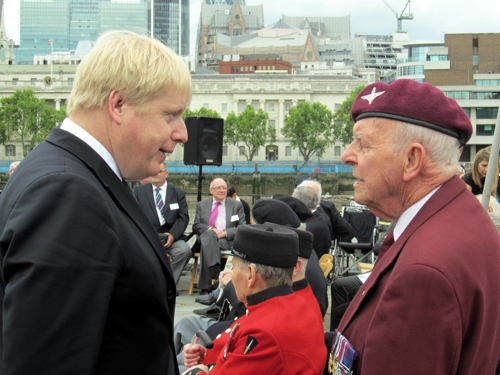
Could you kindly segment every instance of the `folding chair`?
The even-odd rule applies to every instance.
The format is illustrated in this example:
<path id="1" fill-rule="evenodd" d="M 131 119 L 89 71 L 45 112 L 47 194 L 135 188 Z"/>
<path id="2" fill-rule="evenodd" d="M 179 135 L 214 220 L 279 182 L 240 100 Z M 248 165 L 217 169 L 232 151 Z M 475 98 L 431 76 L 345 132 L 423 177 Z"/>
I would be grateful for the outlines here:
<path id="1" fill-rule="evenodd" d="M 349 242 L 340 241 L 335 243 L 333 252 L 335 264 L 333 275 L 333 280 L 350 272 L 357 268 L 359 262 L 367 259 L 374 263 L 373 247 L 378 238 L 379 228 L 379 219 L 364 206 L 359 205 L 352 201 L 350 206 L 346 206 L 342 208 L 342 216 L 348 221 L 352 228 L 351 236 L 352 240 Z"/>

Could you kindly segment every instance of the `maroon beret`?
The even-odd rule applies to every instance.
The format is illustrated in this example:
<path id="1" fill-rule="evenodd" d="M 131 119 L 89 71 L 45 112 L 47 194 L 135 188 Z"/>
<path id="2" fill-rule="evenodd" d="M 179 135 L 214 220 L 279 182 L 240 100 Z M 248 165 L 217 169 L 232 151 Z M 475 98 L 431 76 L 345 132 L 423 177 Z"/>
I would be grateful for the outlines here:
<path id="1" fill-rule="evenodd" d="M 454 137 L 463 145 L 469 140 L 472 134 L 472 125 L 467 115 L 454 99 L 446 97 L 441 90 L 428 83 L 421 83 L 408 79 L 399 79 L 389 84 L 378 82 L 368 85 L 360 92 L 355 100 L 351 110 L 351 116 L 354 122 L 370 117 L 378 117 L 396 120 L 426 127 Z"/>

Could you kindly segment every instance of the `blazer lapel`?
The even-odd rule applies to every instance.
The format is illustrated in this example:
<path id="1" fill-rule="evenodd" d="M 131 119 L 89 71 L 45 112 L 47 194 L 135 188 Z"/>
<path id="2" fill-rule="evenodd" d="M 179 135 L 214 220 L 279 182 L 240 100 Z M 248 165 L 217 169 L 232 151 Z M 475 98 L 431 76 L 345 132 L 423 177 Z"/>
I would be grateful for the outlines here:
<path id="1" fill-rule="evenodd" d="M 371 274 L 361 288 L 362 293 L 357 292 L 343 317 L 339 326 L 339 330 L 343 331 L 352 320 L 365 299 L 369 297 L 378 281 L 396 262 L 407 241 L 419 227 L 440 210 L 465 189 L 465 185 L 458 176 L 454 176 L 444 184 L 441 187 L 424 205 L 410 223 L 401 235 L 376 264 Z"/>
<path id="2" fill-rule="evenodd" d="M 47 141 L 70 152 L 81 160 L 87 166 L 101 183 L 115 203 L 120 206 L 142 232 L 154 249 L 162 265 L 166 268 L 173 280 L 173 275 L 167 259 L 160 244 L 159 238 L 148 219 L 131 192 L 97 153 L 88 145 L 73 135 L 63 130 L 55 128 L 52 132 Z"/>
<path id="3" fill-rule="evenodd" d="M 173 186 L 172 186 L 169 184 L 167 184 L 167 188 L 166 195 L 165 204 L 164 217 L 166 213 L 170 208 L 169 207 L 170 202 L 172 201 L 174 190 Z M 173 202 L 176 203 L 178 202 Z"/>

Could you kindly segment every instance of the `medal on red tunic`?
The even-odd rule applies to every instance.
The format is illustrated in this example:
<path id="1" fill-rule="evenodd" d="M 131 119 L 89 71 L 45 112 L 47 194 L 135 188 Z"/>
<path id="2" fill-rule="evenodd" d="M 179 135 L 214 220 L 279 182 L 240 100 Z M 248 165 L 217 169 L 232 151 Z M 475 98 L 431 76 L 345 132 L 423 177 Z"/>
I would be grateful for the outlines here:
<path id="1" fill-rule="evenodd" d="M 226 342 L 225 349 L 224 348 L 223 358 L 226 359 L 227 353 L 231 351 L 232 349 L 234 338 L 235 333 L 239 327 L 240 325 L 240 323 L 235 323 L 232 329 Z"/>
<path id="2" fill-rule="evenodd" d="M 336 329 L 334 333 L 333 344 L 329 356 L 329 361 L 328 368 L 329 374 L 338 375 L 352 375 L 352 369 L 354 361 L 356 357 L 356 352 L 352 346 L 346 338 Z"/>

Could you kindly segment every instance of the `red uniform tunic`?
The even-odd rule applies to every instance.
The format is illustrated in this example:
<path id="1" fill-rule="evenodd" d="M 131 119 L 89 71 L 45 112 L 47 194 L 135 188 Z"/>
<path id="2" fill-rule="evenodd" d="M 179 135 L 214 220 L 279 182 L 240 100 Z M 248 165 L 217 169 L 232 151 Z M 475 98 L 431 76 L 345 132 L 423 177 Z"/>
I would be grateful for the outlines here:
<path id="1" fill-rule="evenodd" d="M 215 362 L 215 366 L 211 369 L 210 375 L 242 373 L 265 375 L 300 375 L 317 375 L 322 374 L 326 361 L 327 352 L 324 342 L 324 334 L 322 324 L 318 324 L 317 314 L 302 297 L 294 293 L 290 287 L 279 286 L 264 290 L 248 297 L 248 314 L 239 319 L 224 333 L 214 341 L 215 346 L 207 352 L 204 362 L 207 365 Z"/>
<path id="2" fill-rule="evenodd" d="M 308 282 L 307 278 L 303 278 L 302 280 L 297 281 L 293 283 L 293 287 L 294 293 L 302 297 L 306 302 L 317 314 L 318 320 L 321 325 L 323 324 L 323 318 L 320 307 L 318 301 L 314 295 L 311 287 Z"/>

